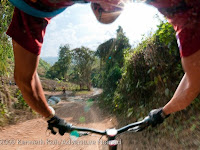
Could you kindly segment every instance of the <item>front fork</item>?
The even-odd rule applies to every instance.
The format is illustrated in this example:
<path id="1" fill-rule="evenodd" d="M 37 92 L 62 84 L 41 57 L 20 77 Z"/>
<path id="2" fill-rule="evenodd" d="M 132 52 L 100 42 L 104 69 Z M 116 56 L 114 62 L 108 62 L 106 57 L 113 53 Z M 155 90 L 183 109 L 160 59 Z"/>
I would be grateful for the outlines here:
<path id="1" fill-rule="evenodd" d="M 117 131 L 114 127 L 113 129 L 108 129 L 106 132 L 108 140 L 108 142 L 109 150 L 117 150 L 117 146 L 119 143 L 118 139 L 117 141 L 116 139 Z"/>
<path id="2" fill-rule="evenodd" d="M 108 137 L 108 142 L 109 150 L 117 150 L 118 140 L 116 140 L 116 136 L 112 137 Z"/>

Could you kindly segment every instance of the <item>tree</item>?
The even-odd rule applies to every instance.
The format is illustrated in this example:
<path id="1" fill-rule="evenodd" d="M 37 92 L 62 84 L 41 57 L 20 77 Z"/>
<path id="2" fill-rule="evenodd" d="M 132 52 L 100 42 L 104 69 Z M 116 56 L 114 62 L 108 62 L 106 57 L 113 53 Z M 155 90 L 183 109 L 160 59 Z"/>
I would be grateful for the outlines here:
<path id="1" fill-rule="evenodd" d="M 60 46 L 59 57 L 58 62 L 60 65 L 59 64 L 60 73 L 63 78 L 65 78 L 65 76 L 67 72 L 69 69 L 71 62 L 72 57 L 69 45 L 63 45 L 65 46 Z"/>
<path id="2" fill-rule="evenodd" d="M 74 72 L 72 73 L 73 79 L 73 80 L 79 84 L 81 90 L 85 87 L 83 86 L 87 86 L 87 89 L 90 90 L 91 88 L 91 81 L 92 65 L 95 59 L 94 58 L 94 52 L 90 50 L 91 49 L 84 47 L 80 47 L 82 48 L 77 48 L 73 50 L 73 54 Z"/>
<path id="3" fill-rule="evenodd" d="M 65 46 L 60 46 L 59 57 L 58 61 L 50 68 L 46 75 L 47 77 L 52 79 L 57 78 L 61 79 L 66 78 L 66 75 L 70 67 L 72 57 L 69 45 L 63 45 Z"/>
<path id="4" fill-rule="evenodd" d="M 131 46 L 129 42 L 129 39 L 128 39 L 123 31 L 123 29 L 120 25 L 117 30 L 116 42 L 115 43 L 116 46 L 113 53 L 113 58 L 114 56 L 115 62 L 117 62 L 118 63 L 120 68 L 123 67 L 124 63 L 124 54 L 125 50 L 130 50 Z"/>
<path id="5" fill-rule="evenodd" d="M 95 54 L 97 56 L 100 58 L 100 67 L 101 69 L 103 64 L 106 60 L 106 58 L 107 60 L 111 52 L 115 45 L 115 40 L 116 39 L 112 38 L 107 41 L 99 45 Z"/>
<path id="6" fill-rule="evenodd" d="M 13 60 L 13 55 L 12 46 L 10 41 L 7 35 L 6 34 L 7 29 L 9 24 L 10 24 L 12 17 L 13 10 L 13 6 L 7 1 L 9 0 L 1 0 L 0 7 L 0 41 L 0 76 L 2 77 L 4 75 L 8 74 L 10 71 L 10 62 L 14 61 Z"/>
<path id="7" fill-rule="evenodd" d="M 122 69 L 124 64 L 124 55 L 125 51 L 129 50 L 131 47 L 128 39 L 123 31 L 122 27 L 118 26 L 120 27 L 115 31 L 117 31 L 116 38 L 109 39 L 109 40 L 99 45 L 95 54 L 101 59 L 101 70 L 98 74 L 94 75 L 95 80 L 97 80 L 96 78 L 98 77 L 102 82 L 101 87 L 103 87 L 104 91 L 110 94 L 114 93 L 115 90 L 117 86 L 117 83 L 121 78 Z"/>

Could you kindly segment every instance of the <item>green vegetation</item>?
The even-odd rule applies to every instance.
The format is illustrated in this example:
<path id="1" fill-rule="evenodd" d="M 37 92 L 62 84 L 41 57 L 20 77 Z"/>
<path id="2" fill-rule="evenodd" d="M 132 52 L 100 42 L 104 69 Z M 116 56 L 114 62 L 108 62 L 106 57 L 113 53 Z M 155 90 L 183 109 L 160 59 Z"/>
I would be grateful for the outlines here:
<path id="1" fill-rule="evenodd" d="M 8 77 L 10 70 L 11 72 L 11 67 L 10 65 L 12 61 L 13 63 L 13 54 L 12 47 L 11 43 L 6 34 L 7 29 L 9 24 L 10 24 L 12 16 L 13 8 L 10 3 L 6 0 L 1 0 L 0 7 L 1 8 L 0 11 L 0 45 L 0 77 L 4 76 L 2 75 L 7 75 Z"/>
<path id="2" fill-rule="evenodd" d="M 5 121 L 6 122 L 9 117 L 10 113 L 9 110 L 10 100 L 10 96 L 7 87 L 3 86 L 4 82 L 3 80 L 4 76 L 8 77 L 9 76 L 12 71 L 13 73 L 12 65 L 10 64 L 13 64 L 13 56 L 12 47 L 11 43 L 6 34 L 7 29 L 12 17 L 11 15 L 13 11 L 13 8 L 7 0 L 1 0 L 0 7 L 0 49 L 0 78 L 1 82 L 0 89 L 0 125 L 3 125 Z"/>
<path id="3" fill-rule="evenodd" d="M 50 64 L 49 64 L 45 61 L 41 59 L 40 58 L 39 64 L 37 70 L 40 77 L 45 77 L 47 72 L 50 68 L 51 67 Z"/>
<path id="4" fill-rule="evenodd" d="M 104 101 L 108 104 L 112 104 L 112 100 L 114 95 L 114 93 L 117 87 L 117 85 L 120 80 L 122 76 L 123 68 L 125 61 L 124 53 L 129 53 L 130 51 L 131 46 L 130 46 L 128 38 L 125 35 L 122 28 L 120 26 L 117 30 L 117 33 L 116 38 L 111 39 L 107 41 L 100 45 L 97 49 L 96 54 L 100 59 L 100 67 L 98 72 L 94 75 L 95 81 L 93 84 L 103 88 L 104 92 Z"/>
<path id="5" fill-rule="evenodd" d="M 150 110 L 164 106 L 171 98 L 184 73 L 182 69 L 180 59 L 178 47 L 176 42 L 175 33 L 172 26 L 169 23 L 161 22 L 156 32 L 150 36 L 143 39 L 139 45 L 135 48 L 130 50 L 124 50 L 123 56 L 124 60 L 122 67 L 116 67 L 117 60 L 113 58 L 114 62 L 107 64 L 108 60 L 103 60 L 100 73 L 104 74 L 100 78 L 104 92 L 100 100 L 101 105 L 105 108 L 106 106 L 110 110 L 122 116 L 123 125 L 135 121 L 144 117 L 148 114 Z M 151 141 L 157 144 L 163 139 L 171 138 L 179 143 L 182 142 L 182 146 L 185 148 L 198 147 L 198 142 L 195 146 L 191 138 L 190 142 L 185 141 L 185 136 L 190 136 L 199 139 L 199 134 L 198 129 L 199 123 L 200 101 L 197 97 L 187 109 L 170 116 L 160 127 L 154 129 L 150 128 L 143 132 L 145 136 L 155 137 L 157 141 Z M 104 43 L 109 43 L 106 47 L 112 46 L 112 42 L 108 41 Z M 109 72 L 107 72 L 107 66 L 109 66 Z M 106 58 L 110 58 L 108 54 Z M 109 89 L 105 88 L 109 87 Z"/>
<path id="6" fill-rule="evenodd" d="M 73 59 L 73 64 L 72 69 L 73 67 L 73 71 L 70 75 L 70 79 L 71 81 L 76 83 L 76 84 L 80 85 L 80 90 L 83 90 L 86 85 L 88 91 L 89 90 L 91 89 L 91 80 L 92 66 L 95 58 L 94 57 L 94 53 L 90 49 L 83 47 L 79 48 L 77 48 L 72 51 Z"/>
<path id="7" fill-rule="evenodd" d="M 27 103 L 25 101 L 22 95 L 20 90 L 17 90 L 16 93 L 17 100 L 14 104 L 14 108 L 21 109 L 25 109 L 29 107 Z"/>
<path id="8" fill-rule="evenodd" d="M 141 110 L 135 108 L 141 107 L 145 107 L 145 110 L 148 111 L 153 108 L 160 107 L 169 100 L 178 84 L 183 74 L 183 71 L 181 67 L 179 55 L 173 28 L 169 23 L 162 22 L 158 27 L 158 30 L 152 36 L 148 37 L 141 42 L 134 50 L 131 57 L 127 56 L 129 60 L 128 61 L 127 65 L 124 66 L 124 70 L 122 78 L 119 83 L 117 89 L 113 98 L 113 105 L 115 110 L 121 112 L 128 114 L 130 114 L 130 111 L 137 111 L 132 113 L 133 114 Z M 127 110 L 127 112 L 123 111 Z"/>
<path id="9" fill-rule="evenodd" d="M 59 54 L 59 58 L 57 62 L 47 71 L 46 76 L 47 78 L 54 79 L 56 78 L 61 79 L 65 78 L 65 74 L 66 74 L 69 68 L 69 66 L 71 62 L 71 58 L 72 56 L 70 51 L 70 47 L 67 45 L 63 45 L 65 46 L 60 46 L 59 51 L 60 49 Z"/>

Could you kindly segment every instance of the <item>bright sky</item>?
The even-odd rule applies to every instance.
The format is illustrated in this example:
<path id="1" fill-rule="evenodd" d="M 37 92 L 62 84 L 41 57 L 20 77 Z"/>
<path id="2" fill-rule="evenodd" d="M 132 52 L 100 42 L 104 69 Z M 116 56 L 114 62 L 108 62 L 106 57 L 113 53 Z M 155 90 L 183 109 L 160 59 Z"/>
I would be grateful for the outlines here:
<path id="1" fill-rule="evenodd" d="M 156 27 L 159 23 L 158 19 L 155 17 L 158 13 L 160 18 L 164 18 L 155 8 L 145 4 L 141 3 L 135 3 L 127 5 L 122 13 L 114 23 L 107 25 L 99 23 L 96 19 L 90 7 L 90 4 L 86 4 L 82 5 L 77 4 L 68 8 L 62 13 L 51 20 L 51 22 L 47 28 L 41 55 L 42 57 L 53 56 L 58 56 L 59 47 L 60 45 L 69 44 L 71 49 L 83 46 L 87 47 L 94 50 L 102 43 L 110 39 L 111 38 L 116 37 L 116 31 L 118 28 L 118 26 L 122 26 L 126 35 L 129 39 L 132 46 L 136 45 L 141 39 L 143 35 L 148 35 L 151 31 L 155 31 Z"/>

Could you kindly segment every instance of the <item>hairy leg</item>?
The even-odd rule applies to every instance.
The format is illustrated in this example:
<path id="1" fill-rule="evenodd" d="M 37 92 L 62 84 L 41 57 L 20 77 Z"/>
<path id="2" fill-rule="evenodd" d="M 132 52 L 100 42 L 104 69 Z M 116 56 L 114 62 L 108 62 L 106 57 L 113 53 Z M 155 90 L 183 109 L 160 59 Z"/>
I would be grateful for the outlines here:
<path id="1" fill-rule="evenodd" d="M 179 111 L 186 108 L 198 95 L 200 92 L 200 50 L 190 56 L 182 58 L 182 65 L 184 69 L 185 73 L 174 95 L 170 101 L 164 106 L 163 110 L 165 114 L 168 114 Z"/>
<path id="2" fill-rule="evenodd" d="M 13 46 L 15 61 L 15 68 L 14 75 L 16 83 L 21 91 L 24 98 L 28 105 L 33 109 L 44 117 L 48 117 L 52 114 L 51 111 L 48 106 L 42 87 L 40 80 L 37 73 L 37 68 L 39 61 L 39 56 L 33 54 L 26 50 L 13 40 Z"/>

